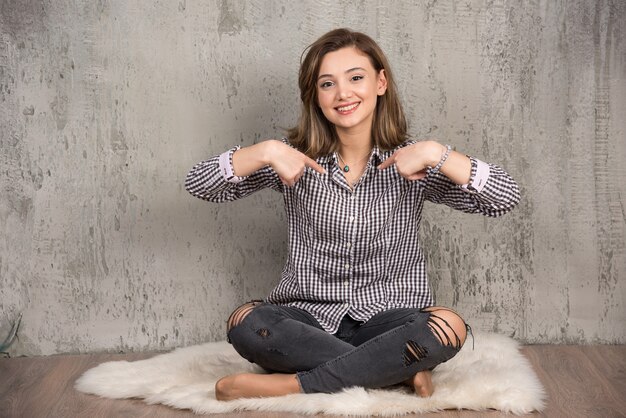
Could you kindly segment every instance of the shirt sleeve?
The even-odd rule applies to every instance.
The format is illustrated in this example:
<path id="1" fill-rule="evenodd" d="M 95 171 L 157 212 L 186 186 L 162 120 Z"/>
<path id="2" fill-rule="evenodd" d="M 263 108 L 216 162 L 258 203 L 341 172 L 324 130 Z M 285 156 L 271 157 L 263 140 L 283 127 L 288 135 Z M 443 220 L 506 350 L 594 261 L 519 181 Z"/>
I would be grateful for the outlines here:
<path id="1" fill-rule="evenodd" d="M 498 217 L 511 211 L 519 202 L 521 198 L 518 185 L 512 177 L 499 166 L 487 163 L 470 156 L 471 166 L 471 174 L 468 184 L 459 186 L 454 183 L 440 172 L 428 175 L 425 180 L 426 199 L 436 203 L 441 203 L 461 211 L 469 213 L 479 213 L 492 217 Z"/>
<path id="2" fill-rule="evenodd" d="M 270 166 L 266 166 L 245 177 L 235 176 L 231 157 L 240 147 L 236 146 L 223 153 L 212 157 L 195 165 L 186 176 L 185 187 L 190 194 L 201 199 L 217 203 L 236 200 L 247 196 L 261 189 L 268 188 L 281 192 L 283 191 L 283 185 L 278 176 Z"/>

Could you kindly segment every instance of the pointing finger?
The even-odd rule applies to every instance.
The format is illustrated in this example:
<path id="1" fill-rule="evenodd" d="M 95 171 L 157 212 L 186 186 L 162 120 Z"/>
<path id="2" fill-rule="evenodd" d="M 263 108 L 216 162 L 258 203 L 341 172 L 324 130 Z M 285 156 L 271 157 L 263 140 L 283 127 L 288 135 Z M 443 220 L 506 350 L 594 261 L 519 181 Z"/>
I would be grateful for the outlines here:
<path id="1" fill-rule="evenodd" d="M 390 156 L 377 167 L 380 170 L 382 170 L 387 168 L 395 163 L 395 154 L 391 156 Z"/>
<path id="2" fill-rule="evenodd" d="M 315 161 L 312 159 L 308 157 L 306 157 L 305 164 L 308 167 L 310 167 L 321 174 L 325 174 L 326 172 L 326 170 L 322 167 Z"/>

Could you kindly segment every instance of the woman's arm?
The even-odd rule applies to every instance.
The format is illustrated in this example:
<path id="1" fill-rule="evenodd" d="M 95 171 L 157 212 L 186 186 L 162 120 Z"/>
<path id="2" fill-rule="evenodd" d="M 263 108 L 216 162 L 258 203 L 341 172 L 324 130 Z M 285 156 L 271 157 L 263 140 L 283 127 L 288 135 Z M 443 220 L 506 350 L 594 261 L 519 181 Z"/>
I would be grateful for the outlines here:
<path id="1" fill-rule="evenodd" d="M 436 166 L 446 157 L 439 169 L 440 173 L 441 172 L 452 181 L 460 186 L 469 182 L 471 173 L 471 163 L 469 158 L 463 154 L 452 150 L 446 155 L 447 147 L 435 141 L 420 141 L 400 149 L 378 166 L 381 170 L 395 164 L 398 172 L 401 176 L 410 180 L 418 180 L 426 177 L 428 173 L 428 169 Z"/>
<path id="2" fill-rule="evenodd" d="M 263 188 L 269 187 L 282 193 L 284 186 L 292 186 L 299 180 L 307 166 L 321 172 L 325 172 L 316 162 L 288 145 L 286 141 L 269 140 L 243 148 L 235 147 L 222 154 L 201 162 L 194 166 L 187 175 L 185 182 L 186 189 L 193 195 L 201 199 L 213 202 L 221 202 L 239 199 Z"/>
<path id="3" fill-rule="evenodd" d="M 445 204 L 455 209 L 470 213 L 479 213 L 494 217 L 502 215 L 508 212 L 519 203 L 520 197 L 519 188 L 516 182 L 501 168 L 492 164 L 488 164 L 455 151 L 451 151 L 445 159 L 447 147 L 433 141 L 423 141 L 401 148 L 379 166 L 382 170 L 394 163 L 400 175 L 410 180 L 417 180 L 424 179 L 425 197 L 432 202 Z M 437 172 L 431 168 L 436 166 L 443 161 Z"/>

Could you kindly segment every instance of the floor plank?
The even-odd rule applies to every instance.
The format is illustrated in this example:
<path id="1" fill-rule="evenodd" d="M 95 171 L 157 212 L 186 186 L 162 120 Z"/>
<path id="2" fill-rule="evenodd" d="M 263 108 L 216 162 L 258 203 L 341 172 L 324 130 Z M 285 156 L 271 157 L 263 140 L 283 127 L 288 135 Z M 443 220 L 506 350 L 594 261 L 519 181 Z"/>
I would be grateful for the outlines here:
<path id="1" fill-rule="evenodd" d="M 177 410 L 161 405 L 147 405 L 140 400 L 111 400 L 77 392 L 73 387 L 75 380 L 85 371 L 103 362 L 119 360 L 133 361 L 151 357 L 149 353 L 73 355 L 26 358 L 0 359 L 0 418 L 75 417 L 126 417 L 130 418 L 149 417 L 192 417 L 197 416 L 188 410 Z M 560 417 L 611 418 L 626 417 L 626 346 L 577 346 L 536 345 L 523 347 L 522 352 L 528 358 L 547 391 L 549 399 L 544 412 L 529 415 L 533 417 Z M 480 418 L 512 417 L 497 411 L 454 411 L 420 414 L 419 418 Z M 305 416 L 291 413 L 247 413 L 219 414 L 224 418 L 297 418 Z"/>

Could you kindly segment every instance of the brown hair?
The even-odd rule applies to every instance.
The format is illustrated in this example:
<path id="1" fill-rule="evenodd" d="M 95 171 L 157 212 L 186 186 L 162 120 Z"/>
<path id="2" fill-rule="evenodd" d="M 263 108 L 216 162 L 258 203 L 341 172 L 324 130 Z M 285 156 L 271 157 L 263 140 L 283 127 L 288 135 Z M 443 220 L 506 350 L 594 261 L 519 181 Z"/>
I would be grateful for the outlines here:
<path id="1" fill-rule="evenodd" d="M 372 137 L 374 144 L 382 150 L 391 149 L 403 143 L 407 138 L 407 124 L 397 91 L 389 63 L 381 49 L 372 38 L 364 34 L 341 28 L 328 32 L 308 47 L 303 53 L 308 50 L 299 70 L 299 85 L 302 103 L 302 110 L 299 120 L 298 125 L 288 130 L 288 136 L 290 141 L 296 148 L 310 157 L 315 158 L 334 152 L 337 148 L 338 139 L 334 125 L 328 121 L 318 105 L 317 90 L 317 78 L 323 57 L 328 53 L 347 47 L 354 47 L 368 56 L 377 73 L 384 69 L 387 82 L 387 88 L 385 94 L 378 97 L 372 125 Z"/>

